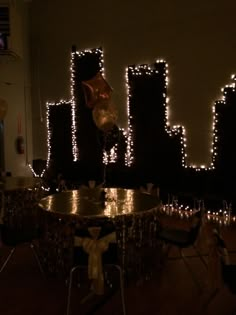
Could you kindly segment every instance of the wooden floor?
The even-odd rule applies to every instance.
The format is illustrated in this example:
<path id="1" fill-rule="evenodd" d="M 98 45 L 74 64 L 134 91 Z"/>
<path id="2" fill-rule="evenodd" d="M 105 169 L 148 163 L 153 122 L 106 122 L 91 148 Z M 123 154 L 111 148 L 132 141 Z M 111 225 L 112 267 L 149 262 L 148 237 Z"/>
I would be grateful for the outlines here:
<path id="1" fill-rule="evenodd" d="M 169 315 L 204 314 L 225 315 L 236 314 L 236 297 L 231 294 L 227 288 L 222 288 L 220 292 L 205 311 L 202 310 L 202 306 L 209 293 L 205 286 L 207 278 L 207 271 L 204 267 L 199 258 L 193 257 L 189 259 L 191 266 L 195 272 L 203 289 L 202 293 L 198 290 L 183 262 L 173 250 L 162 268 L 157 268 L 156 272 L 151 279 L 137 285 L 130 286 L 125 289 L 127 315 L 131 314 L 140 315 L 150 314 Z M 54 279 L 44 279 L 39 271 L 34 257 L 30 248 L 26 246 L 22 246 L 17 248 L 15 253 L 6 269 L 0 275 L 0 315 L 65 315 L 66 311 L 67 288 L 64 282 Z M 122 314 L 120 303 L 119 293 L 117 293 L 96 313 L 97 315 L 108 314 L 112 314 L 117 315 Z M 230 251 L 230 255 L 232 262 L 236 263 L 236 246 L 236 228 L 227 228 L 223 232 L 228 247 Z M 201 252 L 207 255 L 206 241 L 203 234 L 199 244 Z M 2 247 L 0 250 L 0 261 L 4 258 L 7 253 L 7 249 Z M 78 311 L 78 309 L 74 304 L 71 314 L 83 314 Z M 194 251 L 188 250 L 185 255 L 192 255 Z"/>

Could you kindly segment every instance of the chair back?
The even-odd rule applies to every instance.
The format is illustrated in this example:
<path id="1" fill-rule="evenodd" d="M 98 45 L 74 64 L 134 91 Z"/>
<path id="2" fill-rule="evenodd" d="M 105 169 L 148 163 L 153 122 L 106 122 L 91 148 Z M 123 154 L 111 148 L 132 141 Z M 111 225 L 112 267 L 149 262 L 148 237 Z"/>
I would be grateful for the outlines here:
<path id="1" fill-rule="evenodd" d="M 114 223 L 110 220 L 105 218 L 105 219 L 92 220 L 94 221 L 92 222 L 88 222 L 84 224 L 84 226 L 77 228 L 75 232 L 75 235 L 81 237 L 91 237 L 90 233 L 89 232 L 89 228 L 94 227 L 99 227 L 100 229 L 100 233 L 98 238 L 101 238 L 106 235 L 114 231 L 115 231 L 115 227 Z"/>
<path id="2" fill-rule="evenodd" d="M 224 282 L 231 292 L 232 293 L 236 295 L 236 265 L 227 265 L 223 264 L 222 269 L 222 274 Z"/>
<path id="3" fill-rule="evenodd" d="M 88 183 L 88 187 L 91 188 L 95 188 L 96 186 L 96 181 L 94 180 L 89 180 Z"/>
<path id="4" fill-rule="evenodd" d="M 218 253 L 221 263 L 222 277 L 225 284 L 230 290 L 233 294 L 236 294 L 236 265 L 232 264 L 231 264 L 228 251 L 226 244 L 224 240 L 216 229 L 214 230 L 213 231 L 214 235 L 216 238 Z"/>
<path id="5" fill-rule="evenodd" d="M 84 227 L 80 228 L 75 231 L 75 240 L 74 263 L 76 265 L 88 265 L 88 259 L 89 255 L 84 249 L 84 247 L 80 244 L 76 246 L 76 240 L 90 239 L 92 240 L 94 239 L 100 241 L 107 241 L 106 238 L 113 233 L 116 233 L 114 225 L 112 221 L 106 219 L 102 221 L 98 220 L 98 222 L 89 224 Z M 103 264 L 117 264 L 119 259 L 118 251 L 118 247 L 116 242 L 111 241 L 108 245 L 108 249 L 103 252 L 102 256 Z M 116 240 L 116 235 L 115 238 Z M 83 242 L 78 242 L 81 243 Z"/>
<path id="6" fill-rule="evenodd" d="M 204 213 L 205 215 L 205 210 L 203 206 L 194 214 L 193 218 L 192 225 L 191 229 L 189 233 L 189 243 L 194 244 L 198 237 L 200 233 L 201 228 L 203 223 Z"/>
<path id="7" fill-rule="evenodd" d="M 149 182 L 144 185 L 140 186 L 139 191 L 140 189 L 140 192 L 156 196 L 159 198 L 160 194 L 160 190 L 159 187 L 154 185 L 153 183 Z"/>

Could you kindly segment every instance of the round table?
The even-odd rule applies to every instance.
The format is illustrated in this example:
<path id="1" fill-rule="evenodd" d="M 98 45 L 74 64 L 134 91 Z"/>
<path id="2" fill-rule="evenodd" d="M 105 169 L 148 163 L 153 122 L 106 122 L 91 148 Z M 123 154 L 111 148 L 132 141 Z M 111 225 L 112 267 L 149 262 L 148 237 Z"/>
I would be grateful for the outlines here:
<path id="1" fill-rule="evenodd" d="M 29 177 L 3 177 L 5 178 L 0 178 L 0 191 L 4 192 L 18 190 L 26 189 L 31 188 L 38 187 L 40 180 L 39 178 Z"/>
<path id="2" fill-rule="evenodd" d="M 46 269 L 51 273 L 56 273 L 62 275 L 68 274 L 73 262 L 73 254 L 75 230 L 91 225 L 98 225 L 102 220 L 111 219 L 115 226 L 117 237 L 117 242 L 122 254 L 121 255 L 123 265 L 127 268 L 131 260 L 135 260 L 136 266 L 141 259 L 142 251 L 147 251 L 148 247 L 153 246 L 159 225 L 158 215 L 159 203 L 159 199 L 155 196 L 146 193 L 142 193 L 138 190 L 117 188 L 83 188 L 83 189 L 67 191 L 47 196 L 39 201 L 39 206 L 42 215 L 43 237 L 41 244 L 41 256 Z M 150 263 L 150 256 L 148 259 Z"/>
<path id="3" fill-rule="evenodd" d="M 27 198 L 28 200 L 28 195 L 33 193 L 34 189 L 34 188 L 38 188 L 40 182 L 39 178 L 27 177 L 3 177 L 5 178 L 0 178 L 0 223 L 2 223 L 3 217 L 8 214 L 14 210 L 12 209 L 18 208 Z"/>
<path id="4" fill-rule="evenodd" d="M 40 179 L 31 177 L 5 177 L 0 179 L 0 224 L 2 224 L 6 227 L 11 231 L 11 237 L 14 233 L 15 242 L 19 242 L 24 239 L 28 239 L 34 236 L 35 234 L 37 222 L 37 204 L 38 200 L 42 197 L 40 186 Z"/>
<path id="5" fill-rule="evenodd" d="M 114 218 L 120 215 L 127 215 L 138 214 L 155 209 L 159 205 L 159 200 L 153 195 L 142 193 L 138 190 L 117 188 L 93 188 L 95 189 L 87 188 L 82 188 L 84 189 L 67 191 L 58 194 L 50 195 L 42 199 L 39 203 L 40 208 L 59 216 L 72 216 L 74 215 L 88 218 L 103 217 L 109 217 Z"/>

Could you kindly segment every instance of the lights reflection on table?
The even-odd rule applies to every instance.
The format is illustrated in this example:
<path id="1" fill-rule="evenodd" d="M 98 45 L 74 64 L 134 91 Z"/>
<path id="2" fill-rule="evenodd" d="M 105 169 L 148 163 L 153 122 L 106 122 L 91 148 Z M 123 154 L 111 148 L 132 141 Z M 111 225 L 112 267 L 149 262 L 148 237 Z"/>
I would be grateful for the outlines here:
<path id="1" fill-rule="evenodd" d="M 40 201 L 39 206 L 44 210 L 55 213 L 66 215 L 95 216 L 101 216 L 114 217 L 118 215 L 122 215 L 146 211 L 157 207 L 158 203 L 158 198 L 147 194 L 141 194 L 138 190 L 117 188 L 93 188 L 95 189 L 87 188 L 68 191 L 48 196 Z M 101 198 L 103 193 L 105 196 L 104 200 Z"/>
<path id="2" fill-rule="evenodd" d="M 114 188 L 108 188 L 107 190 L 106 188 L 107 197 L 107 201 L 106 199 L 105 204 L 104 215 L 105 215 L 109 217 L 113 217 L 117 215 L 118 213 L 121 214 L 125 214 L 132 213 L 132 212 L 134 208 L 134 191 L 132 190 L 126 190 L 122 193 L 122 197 L 120 199 L 119 192 Z"/>

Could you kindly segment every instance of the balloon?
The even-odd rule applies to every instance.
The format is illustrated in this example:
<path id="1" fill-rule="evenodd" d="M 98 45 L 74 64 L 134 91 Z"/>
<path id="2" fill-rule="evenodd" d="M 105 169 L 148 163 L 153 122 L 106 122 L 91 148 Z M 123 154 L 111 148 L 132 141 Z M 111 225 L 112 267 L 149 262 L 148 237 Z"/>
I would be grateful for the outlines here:
<path id="1" fill-rule="evenodd" d="M 107 132 L 112 129 L 115 124 L 117 120 L 117 112 L 114 107 L 110 102 L 110 100 L 103 100 L 99 102 L 98 102 L 94 108 L 92 114 L 93 115 L 93 119 L 97 127 L 104 132 Z"/>
<path id="2" fill-rule="evenodd" d="M 85 101 L 87 106 L 92 109 L 95 107 L 96 103 L 102 100 L 106 100 L 110 99 L 111 95 L 112 89 L 107 82 L 103 77 L 99 71 L 92 79 L 86 81 L 82 81 L 82 85 L 84 90 L 85 96 Z"/>
<path id="3" fill-rule="evenodd" d="M 8 105 L 6 101 L 4 99 L 0 98 L 0 120 L 3 120 L 5 116 L 7 111 Z"/>
<path id="4" fill-rule="evenodd" d="M 81 83 L 83 84 L 83 88 L 85 97 L 85 102 L 88 107 L 92 109 L 93 109 L 94 105 L 96 102 L 98 98 L 97 95 L 94 90 L 92 86 L 86 83 Z"/>

